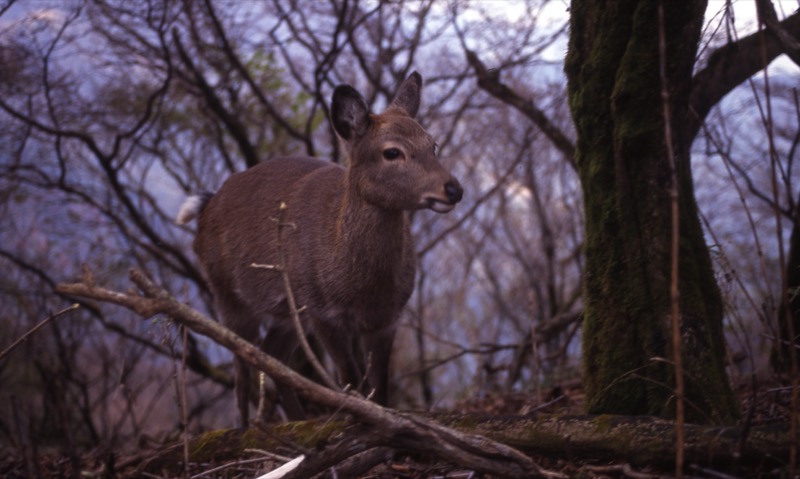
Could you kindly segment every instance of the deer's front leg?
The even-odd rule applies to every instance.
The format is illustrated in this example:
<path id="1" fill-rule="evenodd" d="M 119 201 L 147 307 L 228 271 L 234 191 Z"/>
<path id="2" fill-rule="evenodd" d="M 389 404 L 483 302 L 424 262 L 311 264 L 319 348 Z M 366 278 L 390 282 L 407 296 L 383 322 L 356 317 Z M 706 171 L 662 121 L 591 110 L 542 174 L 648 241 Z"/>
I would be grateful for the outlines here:
<path id="1" fill-rule="evenodd" d="M 395 328 L 391 327 L 386 329 L 374 332 L 366 333 L 363 338 L 364 349 L 365 357 L 368 362 L 368 378 L 370 386 L 374 391 L 373 400 L 379 404 L 386 406 L 388 401 L 389 378 L 389 374 L 392 350 L 395 333 Z"/>

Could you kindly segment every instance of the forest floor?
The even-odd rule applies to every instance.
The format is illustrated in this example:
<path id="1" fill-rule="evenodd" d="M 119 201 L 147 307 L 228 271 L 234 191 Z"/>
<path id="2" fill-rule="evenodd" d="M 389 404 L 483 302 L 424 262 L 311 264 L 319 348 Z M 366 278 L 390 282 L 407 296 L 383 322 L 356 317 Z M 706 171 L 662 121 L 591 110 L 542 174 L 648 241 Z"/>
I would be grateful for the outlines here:
<path id="1" fill-rule="evenodd" d="M 571 381 L 542 392 L 542 401 L 537 401 L 535 393 L 520 393 L 488 396 L 463 402 L 453 412 L 472 413 L 482 413 L 490 415 L 526 415 L 534 413 L 564 415 L 577 415 L 583 413 L 584 395 L 580 382 Z M 750 384 L 742 384 L 737 388 L 743 415 L 752 427 L 773 424 L 788 424 L 791 416 L 791 383 L 785 379 L 764 382 L 754 387 Z M 542 455 L 533 455 L 534 460 L 546 470 L 561 472 L 569 477 L 590 478 L 632 478 L 636 479 L 673 477 L 672 472 L 644 467 L 636 468 L 627 463 L 624 457 L 612 462 L 599 462 L 591 457 L 555 458 Z M 418 461 L 410 457 L 405 457 L 400 460 L 379 465 L 362 477 L 376 479 L 466 478 L 491 477 L 445 464 L 435 464 Z M 717 471 L 687 463 L 686 478 L 733 479 L 738 478 L 789 478 L 786 468 L 763 470 L 759 468 L 742 468 L 734 473 L 727 471 Z"/>
<path id="2" fill-rule="evenodd" d="M 141 465 L 176 446 L 159 445 L 155 447 L 144 447 L 135 454 L 118 454 L 113 451 L 96 450 L 70 454 L 60 453 L 25 454 L 22 450 L 0 445 L 0 477 L 9 478 L 40 477 L 110 478 L 149 477 L 199 477 L 253 478 L 281 465 L 280 459 L 253 461 L 233 458 L 226 462 L 194 464 L 187 475 L 154 474 L 142 471 Z M 491 395 L 463 402 L 446 412 L 450 414 L 483 414 L 489 416 L 525 416 L 535 414 L 582 414 L 583 392 L 579 382 L 570 382 L 539 392 Z M 394 452 L 387 459 L 352 477 L 371 479 L 416 479 L 429 478 L 452 479 L 489 478 L 493 477 L 427 457 Z M 599 461 L 589 456 L 573 457 L 551 457 L 533 454 L 533 458 L 541 467 L 570 477 L 591 478 L 650 478 L 673 477 L 672 472 L 643 466 L 632 467 L 623 456 L 614 461 Z M 791 416 L 791 389 L 785 380 L 760 383 L 755 391 L 751 385 L 742 385 L 737 390 L 740 396 L 744 418 L 752 427 L 779 423 L 788 424 Z M 784 478 L 789 476 L 787 467 L 769 467 L 731 468 L 724 471 L 713 470 L 688 463 L 685 477 L 724 479 L 740 477 Z M 330 472 L 320 477 L 351 477 Z"/>

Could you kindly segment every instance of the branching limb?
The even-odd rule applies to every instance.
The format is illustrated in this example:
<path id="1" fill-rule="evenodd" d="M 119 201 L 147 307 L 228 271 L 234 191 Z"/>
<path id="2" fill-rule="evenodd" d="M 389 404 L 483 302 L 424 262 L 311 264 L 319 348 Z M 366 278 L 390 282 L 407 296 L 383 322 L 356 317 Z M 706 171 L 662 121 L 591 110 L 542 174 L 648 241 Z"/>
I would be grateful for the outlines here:
<path id="1" fill-rule="evenodd" d="M 756 5 L 760 21 L 765 25 L 767 29 L 775 38 L 785 54 L 796 64 L 800 67 L 800 36 L 795 28 L 794 33 L 782 23 L 778 19 L 774 6 L 771 0 L 757 0 Z"/>
<path id="2" fill-rule="evenodd" d="M 575 147 L 571 139 L 555 125 L 543 111 L 537 107 L 533 100 L 521 96 L 502 82 L 497 71 L 489 70 L 473 51 L 465 48 L 467 60 L 474 70 L 477 76 L 479 86 L 493 96 L 516 109 L 531 120 L 553 143 L 558 150 L 562 152 L 569 163 L 574 167 Z"/>
<path id="3" fill-rule="evenodd" d="M 716 49 L 707 59 L 706 66 L 695 73 L 689 106 L 694 115 L 689 115 L 689 121 L 685 127 L 686 138 L 694 138 L 702 126 L 703 122 L 713 106 L 736 87 L 761 70 L 781 54 L 785 52 L 782 44 L 775 35 L 763 35 L 760 31 Z M 796 32 L 800 30 L 800 10 L 772 26 L 787 32 Z"/>

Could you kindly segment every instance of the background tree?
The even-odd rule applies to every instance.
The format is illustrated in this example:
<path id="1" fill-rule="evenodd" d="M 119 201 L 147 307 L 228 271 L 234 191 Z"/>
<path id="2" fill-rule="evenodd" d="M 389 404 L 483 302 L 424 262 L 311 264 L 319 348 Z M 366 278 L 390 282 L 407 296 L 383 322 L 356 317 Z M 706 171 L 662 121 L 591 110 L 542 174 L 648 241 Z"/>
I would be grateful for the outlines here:
<path id="1" fill-rule="evenodd" d="M 725 372 L 725 348 L 722 327 L 723 307 L 694 201 L 689 159 L 692 138 L 684 128 L 688 122 L 692 72 L 700 37 L 705 2 L 690 2 L 678 8 L 665 8 L 661 19 L 657 2 L 622 2 L 609 9 L 598 3 L 577 1 L 573 3 L 569 52 L 565 68 L 570 81 L 570 101 L 578 135 L 576 158 L 585 201 L 587 267 L 584 292 L 584 358 L 589 411 L 664 415 L 674 407 L 674 400 L 668 400 L 674 384 L 672 364 L 655 358 L 674 358 L 671 353 L 670 303 L 672 214 L 670 203 L 674 161 L 678 183 L 680 244 L 679 269 L 681 328 L 690 417 L 697 421 L 730 422 L 738 410 Z M 663 81 L 668 92 L 673 138 L 665 138 L 664 117 L 660 87 Z M 659 50 L 659 22 L 665 26 L 666 48 Z M 666 79 L 659 76 L 659 56 L 666 55 Z"/>
<path id="2" fill-rule="evenodd" d="M 570 81 L 570 101 L 578 138 L 574 161 L 581 177 L 586 221 L 586 270 L 584 278 L 584 371 L 589 411 L 643 414 L 665 414 L 674 406 L 672 369 L 669 359 L 670 210 L 669 197 L 671 170 L 664 136 L 664 118 L 659 87 L 665 82 L 668 89 L 672 142 L 679 186 L 681 335 L 683 340 L 690 416 L 697 421 L 727 422 L 737 414 L 725 371 L 725 353 L 722 323 L 723 308 L 697 212 L 691 173 L 690 152 L 692 142 L 712 106 L 738 85 L 790 47 L 780 39 L 797 30 L 797 13 L 780 23 L 774 21 L 768 34 L 733 39 L 710 55 L 706 65 L 692 77 L 706 3 L 698 2 L 678 8 L 665 7 L 666 44 L 664 52 L 659 52 L 657 7 L 643 2 L 622 2 L 610 7 L 597 2 L 574 1 L 571 10 L 570 48 L 565 68 Z M 537 106 L 502 83 L 468 49 L 467 54 L 484 89 L 527 115 L 564 153 L 566 160 L 573 160 L 570 145 Z M 666 54 L 667 76 L 659 78 L 658 58 Z M 773 8 L 769 2 L 759 2 L 763 8 Z"/>

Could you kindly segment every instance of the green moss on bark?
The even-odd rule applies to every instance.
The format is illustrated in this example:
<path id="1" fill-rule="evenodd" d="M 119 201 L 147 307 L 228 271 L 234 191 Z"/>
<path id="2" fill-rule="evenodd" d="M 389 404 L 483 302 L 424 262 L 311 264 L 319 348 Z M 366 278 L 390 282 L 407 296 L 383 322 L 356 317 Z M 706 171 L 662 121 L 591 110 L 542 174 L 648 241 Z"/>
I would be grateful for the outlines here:
<path id="1" fill-rule="evenodd" d="M 584 282 L 584 365 L 588 412 L 596 413 L 671 415 L 674 404 L 671 398 L 674 380 L 670 363 L 652 358 L 671 358 L 669 293 L 671 218 L 669 194 L 671 172 L 667 161 L 660 91 L 657 2 L 631 0 L 612 2 L 574 0 L 572 6 L 570 46 L 566 64 L 571 108 L 578 135 L 576 158 L 583 190 L 586 224 L 586 270 Z M 737 407 L 725 375 L 721 301 L 698 218 L 689 168 L 689 145 L 679 130 L 686 116 L 693 63 L 699 38 L 704 2 L 666 3 L 667 47 L 671 107 L 680 189 L 681 252 L 680 265 L 682 325 L 690 419 L 705 422 L 728 422 L 737 416 Z"/>

